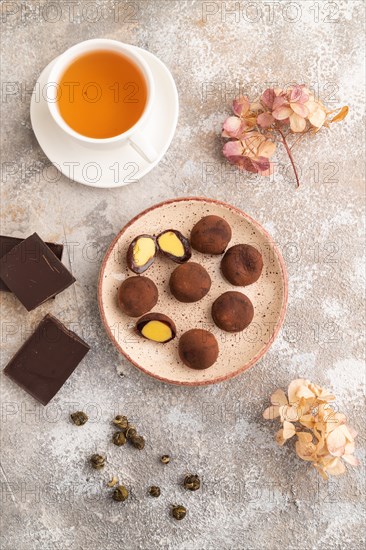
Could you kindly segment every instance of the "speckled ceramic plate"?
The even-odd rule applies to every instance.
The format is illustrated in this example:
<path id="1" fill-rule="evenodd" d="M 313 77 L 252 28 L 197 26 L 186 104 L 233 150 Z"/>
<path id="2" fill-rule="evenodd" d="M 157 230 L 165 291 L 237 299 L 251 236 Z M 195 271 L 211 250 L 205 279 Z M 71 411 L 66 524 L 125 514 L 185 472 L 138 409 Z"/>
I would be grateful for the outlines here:
<path id="1" fill-rule="evenodd" d="M 102 320 L 109 336 L 116 347 L 129 361 L 144 372 L 162 381 L 180 385 L 205 385 L 219 382 L 235 376 L 250 368 L 262 357 L 272 344 L 283 322 L 287 303 L 287 276 L 283 258 L 267 232 L 256 222 L 246 214 L 233 206 L 210 199 L 193 197 L 170 200 L 149 208 L 131 220 L 120 232 L 111 244 L 102 263 L 98 287 L 98 299 Z M 168 284 L 170 275 L 177 265 L 160 255 L 155 262 L 144 274 L 155 282 L 159 290 L 159 300 L 153 311 L 165 313 L 175 321 L 177 328 L 177 338 L 165 344 L 158 344 L 139 337 L 134 331 L 135 321 L 122 313 L 117 306 L 117 291 L 122 280 L 133 274 L 126 266 L 126 251 L 133 238 L 142 233 L 157 234 L 168 228 L 176 228 L 188 237 L 194 224 L 209 213 L 225 218 L 232 228 L 232 239 L 229 246 L 241 243 L 251 244 L 262 252 L 264 263 L 262 275 L 256 283 L 244 288 L 234 287 L 225 280 L 220 271 L 220 256 L 204 255 L 192 250 L 192 260 L 202 264 L 210 274 L 212 281 L 210 292 L 199 302 L 186 304 L 177 301 L 170 293 Z M 249 327 L 241 333 L 226 333 L 214 325 L 210 313 L 212 303 L 219 295 L 228 290 L 242 290 L 252 301 L 255 311 L 254 319 Z M 207 370 L 192 370 L 182 363 L 178 354 L 178 337 L 190 328 L 204 328 L 213 332 L 218 340 L 220 351 L 217 362 Z"/>

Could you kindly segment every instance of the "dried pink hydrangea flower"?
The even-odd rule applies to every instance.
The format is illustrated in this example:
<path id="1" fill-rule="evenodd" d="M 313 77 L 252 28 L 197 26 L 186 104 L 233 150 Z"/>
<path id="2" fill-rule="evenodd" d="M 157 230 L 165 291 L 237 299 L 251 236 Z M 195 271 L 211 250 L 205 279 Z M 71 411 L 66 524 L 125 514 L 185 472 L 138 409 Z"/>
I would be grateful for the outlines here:
<path id="1" fill-rule="evenodd" d="M 264 175 L 268 175 L 266 172 L 270 173 L 271 165 L 269 159 L 275 151 L 275 145 L 272 141 L 268 140 L 261 133 L 254 131 L 242 133 L 239 139 L 226 142 L 223 149 L 225 155 L 229 162 L 247 170 L 247 171 Z"/>
<path id="2" fill-rule="evenodd" d="M 310 132 L 315 133 L 323 126 L 329 127 L 330 123 L 344 120 L 349 110 L 347 106 L 329 112 L 321 101 L 316 99 L 313 93 L 303 85 L 294 85 L 286 89 L 276 88 L 267 88 L 259 98 L 252 102 L 245 96 L 234 99 L 232 107 L 233 115 L 228 117 L 223 124 L 222 136 L 230 140 L 223 146 L 223 153 L 229 162 L 245 170 L 263 175 L 270 175 L 273 170 L 273 164 L 268 159 L 274 154 L 277 141 L 284 145 L 290 159 L 298 186 L 299 182 L 297 170 L 292 156 L 292 152 L 287 140 L 290 135 L 298 135 L 302 136 Z M 332 118 L 328 118 L 331 113 L 338 113 Z M 258 139 L 260 134 L 263 139 Z"/>

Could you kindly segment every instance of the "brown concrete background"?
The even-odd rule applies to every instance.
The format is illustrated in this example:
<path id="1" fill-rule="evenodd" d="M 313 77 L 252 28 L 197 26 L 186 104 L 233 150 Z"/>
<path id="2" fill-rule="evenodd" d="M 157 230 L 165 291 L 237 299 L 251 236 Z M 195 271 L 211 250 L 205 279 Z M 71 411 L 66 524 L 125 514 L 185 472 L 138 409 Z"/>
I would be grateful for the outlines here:
<path id="1" fill-rule="evenodd" d="M 302 375 L 333 389 L 351 424 L 360 432 L 357 455 L 364 460 L 363 282 L 363 221 L 364 5 L 362 1 L 229 2 L 137 1 L 127 2 L 64 2 L 2 2 L 2 81 L 14 87 L 3 89 L 1 112 L 2 233 L 21 237 L 36 230 L 44 239 L 70 243 L 65 258 L 78 282 L 51 302 L 27 314 L 11 295 L 2 295 L 2 367 L 41 318 L 49 311 L 80 333 L 93 346 L 90 353 L 48 408 L 43 408 L 7 379 L 1 378 L 3 396 L 1 426 L 2 438 L 3 550 L 110 550 L 118 548 L 152 550 L 275 550 L 363 548 L 364 468 L 350 470 L 348 475 L 324 484 L 307 464 L 296 459 L 290 444 L 279 449 L 274 441 L 274 427 L 260 418 L 271 391 Z M 227 201 L 246 211 L 270 231 L 284 254 L 289 273 L 289 308 L 283 331 L 268 354 L 253 369 L 238 378 L 213 387 L 191 389 L 166 386 L 142 374 L 117 355 L 102 328 L 97 309 L 96 284 L 101 257 L 114 235 L 134 214 L 163 199 L 186 195 L 203 195 Z M 85 188 L 52 171 L 32 132 L 29 115 L 30 91 L 44 66 L 67 47 L 90 37 L 108 37 L 145 47 L 162 59 L 172 71 L 178 87 L 181 111 L 176 134 L 165 159 L 144 179 L 126 188 L 107 190 Z M 278 150 L 279 174 L 271 181 L 228 170 L 221 156 L 220 126 L 239 87 L 253 96 L 267 83 L 285 84 L 291 81 L 311 83 L 330 104 L 350 104 L 350 113 L 345 122 L 319 134 L 295 151 L 303 185 L 297 191 L 284 152 Z M 144 451 L 112 446 L 110 419 L 118 411 L 132 418 L 148 441 Z M 113 474 L 120 476 L 133 495 L 123 506 L 110 501 L 105 484 Z M 186 495 L 177 482 L 189 471 L 202 475 L 203 491 Z M 108 453 L 109 461 L 104 473 L 91 472 L 86 463 L 87 456 L 98 450 Z M 87 410 L 92 420 L 81 429 L 70 424 L 67 415 L 75 409 Z M 180 524 L 169 518 L 170 503 L 185 503 L 190 513 Z M 145 495 L 149 484 L 160 484 L 163 496 L 153 500 Z M 169 452 L 175 459 L 164 469 L 157 457 Z"/>

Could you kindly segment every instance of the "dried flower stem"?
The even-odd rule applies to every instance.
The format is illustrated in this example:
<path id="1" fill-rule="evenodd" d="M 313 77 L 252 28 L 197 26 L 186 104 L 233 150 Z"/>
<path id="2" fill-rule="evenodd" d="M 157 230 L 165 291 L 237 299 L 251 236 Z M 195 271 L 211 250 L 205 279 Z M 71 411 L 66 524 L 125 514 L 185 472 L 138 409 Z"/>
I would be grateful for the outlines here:
<path id="1" fill-rule="evenodd" d="M 279 134 L 280 134 L 282 138 L 282 142 L 284 145 L 292 165 L 296 180 L 298 188 L 300 185 L 299 179 L 295 163 L 292 155 L 291 150 L 287 143 L 286 138 L 284 134 L 281 129 L 277 127 L 277 130 Z"/>

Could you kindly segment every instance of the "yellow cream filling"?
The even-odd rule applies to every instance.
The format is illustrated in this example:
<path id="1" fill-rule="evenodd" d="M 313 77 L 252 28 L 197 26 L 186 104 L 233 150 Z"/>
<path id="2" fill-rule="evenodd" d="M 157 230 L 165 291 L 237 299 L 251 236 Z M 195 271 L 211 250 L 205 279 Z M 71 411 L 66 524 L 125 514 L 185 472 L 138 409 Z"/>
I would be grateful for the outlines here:
<path id="1" fill-rule="evenodd" d="M 133 252 L 133 258 L 135 265 L 139 267 L 144 265 L 154 256 L 155 252 L 155 244 L 152 238 L 144 237 L 140 237 L 135 244 Z"/>
<path id="2" fill-rule="evenodd" d="M 172 334 L 171 329 L 165 323 L 155 320 L 151 320 L 142 328 L 141 332 L 143 336 L 151 340 L 158 342 L 165 342 L 171 338 Z"/>
<path id="3" fill-rule="evenodd" d="M 177 257 L 181 257 L 184 256 L 185 252 L 183 245 L 175 233 L 170 230 L 159 237 L 158 242 L 159 245 L 162 250 Z"/>

